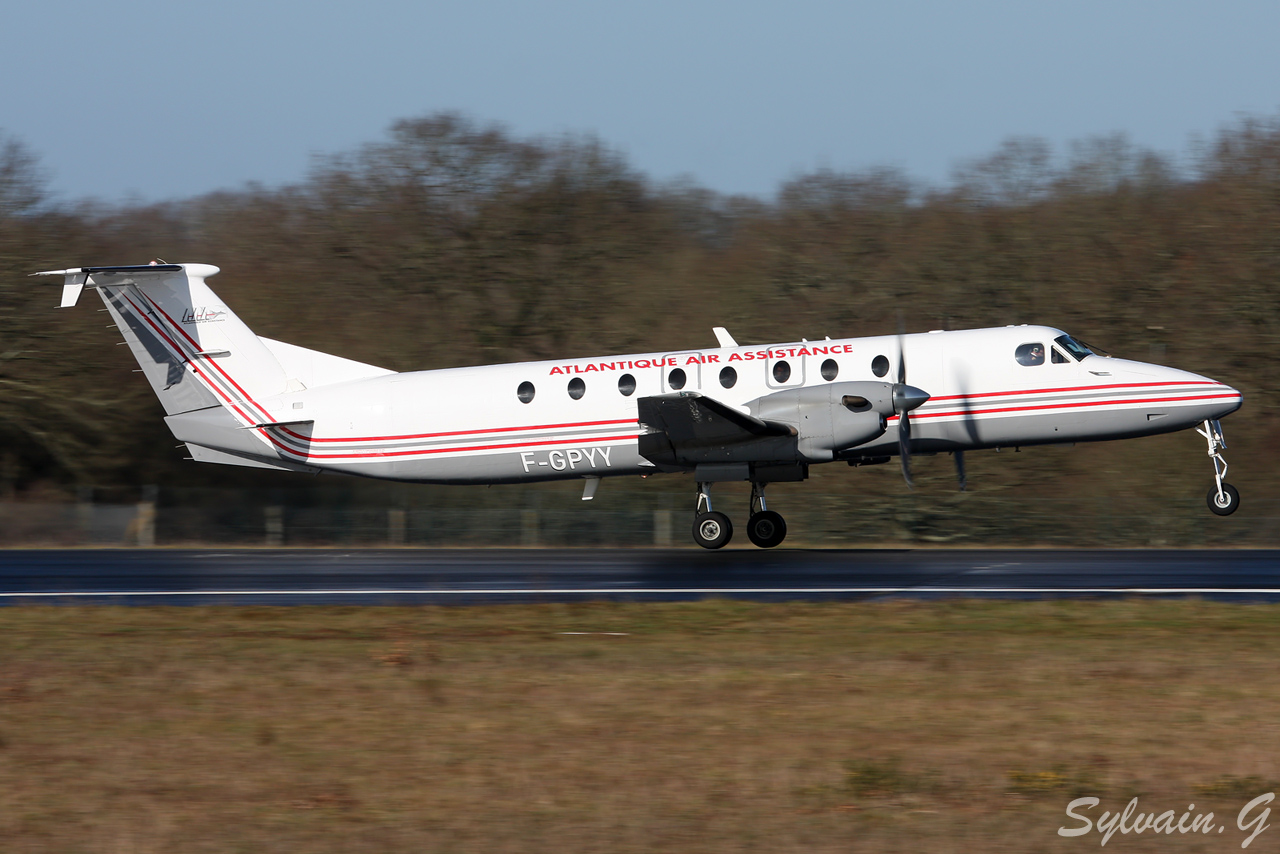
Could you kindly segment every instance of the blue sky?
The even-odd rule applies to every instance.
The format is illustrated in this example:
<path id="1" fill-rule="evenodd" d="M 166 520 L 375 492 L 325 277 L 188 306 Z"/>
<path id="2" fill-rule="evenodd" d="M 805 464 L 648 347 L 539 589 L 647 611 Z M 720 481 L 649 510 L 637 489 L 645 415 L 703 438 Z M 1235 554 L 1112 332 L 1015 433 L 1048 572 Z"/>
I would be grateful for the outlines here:
<path id="1" fill-rule="evenodd" d="M 256 182 L 275 185 L 303 178 L 315 154 L 339 152 L 381 138 L 391 121 L 447 109 L 503 124 L 519 135 L 593 132 L 656 180 L 685 176 L 714 190 L 769 196 L 786 177 L 817 168 L 858 169 L 891 164 L 926 182 L 943 182 L 959 161 L 989 153 L 1008 135 L 1045 136 L 1062 152 L 1070 140 L 1122 130 L 1140 145 L 1179 157 L 1190 150 L 1193 133 L 1207 137 L 1242 114 L 1275 115 L 1280 108 L 1280 2 L 1029 2 L 753 2 L 573 2 L 389 2 L 230 0 L 202 3 L 44 1 L 5 8 L 6 47 L 0 56 L 0 128 L 38 153 L 59 199 L 169 199 Z"/>

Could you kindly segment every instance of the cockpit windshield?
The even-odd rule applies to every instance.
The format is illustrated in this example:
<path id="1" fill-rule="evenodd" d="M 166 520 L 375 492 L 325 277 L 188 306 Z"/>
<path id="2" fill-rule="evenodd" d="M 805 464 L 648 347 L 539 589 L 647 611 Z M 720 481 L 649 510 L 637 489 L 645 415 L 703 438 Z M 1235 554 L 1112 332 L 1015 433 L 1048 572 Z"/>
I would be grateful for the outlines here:
<path id="1" fill-rule="evenodd" d="M 1055 342 L 1079 362 L 1086 357 L 1095 353 L 1095 349 L 1092 349 L 1068 335 L 1063 335 L 1055 339 Z"/>

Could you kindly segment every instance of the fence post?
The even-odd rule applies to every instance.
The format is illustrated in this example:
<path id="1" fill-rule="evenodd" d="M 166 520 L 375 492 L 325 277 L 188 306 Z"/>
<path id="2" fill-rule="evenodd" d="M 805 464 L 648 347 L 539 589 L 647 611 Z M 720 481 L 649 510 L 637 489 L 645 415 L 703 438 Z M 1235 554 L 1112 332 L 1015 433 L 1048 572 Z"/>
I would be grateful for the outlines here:
<path id="1" fill-rule="evenodd" d="M 522 547 L 535 547 L 538 543 L 539 525 L 538 510 L 521 510 Z"/>
<path id="2" fill-rule="evenodd" d="M 283 508 L 279 506 L 266 506 L 264 510 L 265 534 L 265 543 L 267 547 L 279 547 L 283 545 L 284 535 Z"/>
<path id="3" fill-rule="evenodd" d="M 661 509 L 653 511 L 653 544 L 657 547 L 670 547 L 672 543 L 672 510 Z"/>
<path id="4" fill-rule="evenodd" d="M 78 486 L 76 490 L 76 518 L 80 541 L 89 542 L 92 537 L 92 533 L 94 517 L 94 489 L 89 486 Z"/>
<path id="5" fill-rule="evenodd" d="M 388 513 L 388 541 L 390 545 L 397 546 L 404 545 L 406 540 L 406 510 L 398 508 L 389 508 Z"/>
<path id="6" fill-rule="evenodd" d="M 144 548 L 150 548 L 155 546 L 156 503 L 158 496 L 158 486 L 154 485 L 143 486 L 141 500 L 137 505 L 137 510 L 134 524 L 136 531 L 136 546 Z"/>

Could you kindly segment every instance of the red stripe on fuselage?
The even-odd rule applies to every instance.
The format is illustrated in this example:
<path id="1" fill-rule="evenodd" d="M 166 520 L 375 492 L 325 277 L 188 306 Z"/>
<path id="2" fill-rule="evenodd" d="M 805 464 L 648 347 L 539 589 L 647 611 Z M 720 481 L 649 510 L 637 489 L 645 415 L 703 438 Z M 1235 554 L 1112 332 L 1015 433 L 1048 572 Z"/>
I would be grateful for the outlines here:
<path id="1" fill-rule="evenodd" d="M 986 398 L 994 397 L 1071 392 L 1129 388 L 1150 388 L 1176 386 L 1206 385 L 1211 386 L 1223 386 L 1222 383 L 1211 381 L 1162 381 L 1164 382 L 1125 383 L 1055 388 L 1045 388 L 969 394 L 940 396 L 931 397 L 929 402 Z"/>
<path id="2" fill-rule="evenodd" d="M 586 444 L 637 439 L 638 434 L 623 435 L 591 438 L 575 437 L 564 439 L 551 439 L 525 442 L 475 446 L 375 452 L 355 454 L 323 454 L 315 455 L 295 450 L 283 444 L 264 430 L 264 435 L 285 452 L 307 460 L 323 459 L 330 460 L 363 459 L 392 457 L 511 449 L 549 445 Z"/>
<path id="3" fill-rule="evenodd" d="M 350 442 L 383 441 L 438 438 L 454 436 L 475 435 L 510 432 L 583 427 L 594 427 L 611 425 L 636 424 L 636 419 L 619 419 L 613 420 L 591 421 L 517 427 L 505 427 L 406 435 L 341 438 L 312 438 L 303 436 L 287 428 L 279 428 L 285 433 L 308 442 Z"/>
<path id="4" fill-rule="evenodd" d="M 1116 405 L 1193 401 L 1205 401 L 1230 398 L 1239 398 L 1240 394 L 1213 394 L 1171 397 L 1125 399 L 1118 400 L 1114 399 L 1031 405 L 1022 406 L 921 413 L 912 415 L 912 421 L 920 419 L 1013 412 Z M 888 419 L 893 420 L 897 415 Z"/>

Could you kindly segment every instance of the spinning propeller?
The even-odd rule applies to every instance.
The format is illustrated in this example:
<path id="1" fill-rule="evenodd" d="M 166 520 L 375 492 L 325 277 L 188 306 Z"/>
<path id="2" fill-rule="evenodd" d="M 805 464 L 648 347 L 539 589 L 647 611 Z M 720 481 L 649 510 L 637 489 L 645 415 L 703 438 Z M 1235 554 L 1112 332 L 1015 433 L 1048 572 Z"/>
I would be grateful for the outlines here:
<path id="1" fill-rule="evenodd" d="M 898 338 L 898 378 L 892 389 L 893 407 L 899 419 L 898 428 L 899 453 L 904 479 L 909 488 L 914 488 L 910 473 L 910 453 L 911 445 L 909 413 L 929 400 L 931 395 L 920 389 L 907 384 L 907 374 L 902 333 Z"/>

